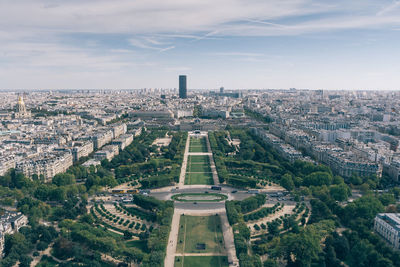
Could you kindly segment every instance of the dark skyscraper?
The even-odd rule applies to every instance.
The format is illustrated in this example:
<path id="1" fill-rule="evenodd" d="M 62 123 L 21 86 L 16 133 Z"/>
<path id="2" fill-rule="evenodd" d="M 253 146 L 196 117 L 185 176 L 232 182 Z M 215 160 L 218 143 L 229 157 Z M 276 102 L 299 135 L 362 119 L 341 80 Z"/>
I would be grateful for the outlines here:
<path id="1" fill-rule="evenodd" d="M 186 75 L 180 75 L 179 78 L 179 97 L 182 98 L 187 98 L 187 79 Z"/>

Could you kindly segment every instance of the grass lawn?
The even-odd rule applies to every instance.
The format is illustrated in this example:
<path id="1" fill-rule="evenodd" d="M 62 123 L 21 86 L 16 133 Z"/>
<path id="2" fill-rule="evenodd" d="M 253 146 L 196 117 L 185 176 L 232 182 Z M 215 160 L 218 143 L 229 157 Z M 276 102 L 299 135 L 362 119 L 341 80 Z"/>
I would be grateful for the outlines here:
<path id="1" fill-rule="evenodd" d="M 177 250 L 176 248 L 177 253 L 225 253 L 224 247 L 222 230 L 221 225 L 221 221 L 219 216 L 191 216 L 181 215 L 180 220 L 178 239 Z M 205 249 L 199 249 L 195 247 L 199 244 L 205 244 Z"/>
<path id="2" fill-rule="evenodd" d="M 189 152 L 198 153 L 207 153 L 208 151 L 206 147 L 198 146 L 190 146 L 189 151 Z"/>
<path id="3" fill-rule="evenodd" d="M 134 241 L 130 241 L 126 242 L 126 246 L 129 247 L 134 247 L 139 249 L 147 253 L 149 252 L 147 246 L 147 241 L 145 240 L 132 240 Z"/>
<path id="4" fill-rule="evenodd" d="M 183 257 L 175 257 L 175 267 L 228 267 L 228 261 L 227 257 L 223 256 L 186 256 L 188 257 L 184 257 L 184 261 L 183 262 Z"/>
<path id="5" fill-rule="evenodd" d="M 191 138 L 190 141 L 189 152 L 208 152 L 206 141 L 205 137 L 200 137 L 202 138 Z"/>
<path id="6" fill-rule="evenodd" d="M 195 156 L 191 155 L 188 157 L 188 161 L 189 165 L 191 163 L 198 163 L 209 164 L 209 156 L 201 156 L 203 155 L 199 156 Z"/>
<path id="7" fill-rule="evenodd" d="M 209 165 L 208 164 L 198 163 L 191 163 L 188 167 L 187 172 L 211 172 L 211 169 Z"/>
<path id="8" fill-rule="evenodd" d="M 213 180 L 212 173 L 186 173 L 185 176 L 185 184 L 188 185 L 212 185 L 214 184 Z"/>

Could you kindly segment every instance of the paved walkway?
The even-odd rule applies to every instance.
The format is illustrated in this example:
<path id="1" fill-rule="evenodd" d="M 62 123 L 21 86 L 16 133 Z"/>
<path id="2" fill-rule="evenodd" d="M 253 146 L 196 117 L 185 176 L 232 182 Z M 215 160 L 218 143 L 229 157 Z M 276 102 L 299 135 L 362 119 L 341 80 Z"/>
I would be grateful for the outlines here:
<path id="1" fill-rule="evenodd" d="M 166 257 L 164 261 L 164 267 L 174 267 L 175 257 L 176 248 L 178 239 L 179 227 L 179 222 L 181 214 L 181 211 L 177 209 L 174 209 L 174 212 L 172 220 L 168 243 L 166 253 Z"/>
<path id="2" fill-rule="evenodd" d="M 187 169 L 187 164 L 189 152 L 190 140 L 190 135 L 188 132 L 188 135 L 185 148 L 184 155 L 182 163 L 181 171 L 178 185 L 177 186 L 179 187 L 183 187 L 184 185 L 186 169 Z"/>
<path id="3" fill-rule="evenodd" d="M 189 155 L 194 156 L 206 156 L 212 154 L 211 152 L 188 152 Z"/>
<path id="4" fill-rule="evenodd" d="M 229 266 L 239 266 L 239 261 L 236 255 L 236 251 L 234 241 L 234 237 L 233 230 L 228 221 L 227 215 L 225 209 L 224 212 L 220 214 L 221 221 L 224 239 L 225 246 L 226 248 L 228 258 L 228 262 L 229 262 L 233 263 Z"/>

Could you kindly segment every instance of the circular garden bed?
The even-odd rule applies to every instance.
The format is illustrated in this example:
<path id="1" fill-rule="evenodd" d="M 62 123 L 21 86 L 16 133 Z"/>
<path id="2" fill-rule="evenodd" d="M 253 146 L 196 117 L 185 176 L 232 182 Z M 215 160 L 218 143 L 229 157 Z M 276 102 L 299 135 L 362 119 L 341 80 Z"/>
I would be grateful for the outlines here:
<path id="1" fill-rule="evenodd" d="M 178 194 L 171 196 L 172 200 L 183 202 L 216 202 L 223 201 L 227 199 L 227 196 L 222 194 L 214 193 L 181 193 L 183 194 Z"/>

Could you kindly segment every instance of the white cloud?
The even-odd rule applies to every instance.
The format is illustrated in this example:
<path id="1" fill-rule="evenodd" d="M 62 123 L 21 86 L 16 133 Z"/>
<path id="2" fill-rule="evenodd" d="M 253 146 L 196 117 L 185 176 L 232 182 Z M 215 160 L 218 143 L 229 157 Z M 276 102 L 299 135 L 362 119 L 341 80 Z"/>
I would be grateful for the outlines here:
<path id="1" fill-rule="evenodd" d="M 219 26 L 228 23 L 244 21 L 248 19 L 259 20 L 269 20 L 327 12 L 338 9 L 339 4 L 344 4 L 344 10 L 348 1 L 339 1 L 336 6 L 322 4 L 317 1 L 305 0 L 272 0 L 268 1 L 256 0 L 188 0 L 184 1 L 178 0 L 152 0 L 140 1 L 120 0 L 108 1 L 102 0 L 60 1 L 48 8 L 54 1 L 46 0 L 33 1 L 27 0 L 9 1 L 3 0 L 0 6 L 0 25 L 7 26 L 11 29 L 23 29 L 37 31 L 112 33 L 146 34 L 151 33 L 166 33 L 189 34 L 202 31 L 209 32 L 217 30 Z"/>
<path id="2" fill-rule="evenodd" d="M 396 10 L 400 7 L 400 1 L 395 1 L 393 4 L 386 6 L 377 13 L 378 16 L 381 16 L 387 13 L 390 13 Z"/>
<path id="3" fill-rule="evenodd" d="M 166 46 L 167 43 L 165 43 L 153 37 L 136 37 L 138 38 L 133 38 L 129 39 L 129 43 L 133 46 L 143 49 L 146 49 L 155 50 L 161 53 L 175 48 L 176 47 L 172 45 Z"/>
<path id="4" fill-rule="evenodd" d="M 304 34 L 337 31 L 352 29 L 382 29 L 391 28 L 397 30 L 400 26 L 400 2 L 387 0 L 339 0 L 335 1 L 323 0 L 155 0 L 68 0 L 0 0 L 0 72 L 9 82 L 11 77 L 20 75 L 36 68 L 54 74 L 58 68 L 69 69 L 72 77 L 88 70 L 87 77 L 96 72 L 105 77 L 104 73 L 135 68 L 139 66 L 159 66 L 152 57 L 164 55 L 173 49 L 178 50 L 183 43 L 188 47 L 200 41 L 229 37 L 270 36 L 292 36 Z M 254 53 L 244 46 L 243 51 L 214 53 L 215 56 L 230 56 L 241 60 L 256 61 L 268 57 L 260 53 Z M 80 40 L 80 35 L 103 37 L 96 39 Z M 101 42 L 111 36 L 117 40 L 113 43 Z M 129 44 L 126 46 L 115 45 L 119 42 Z M 183 60 L 174 64 L 188 64 Z M 160 66 L 160 70 L 165 70 L 169 67 Z M 34 80 L 31 75 L 26 75 Z"/>

